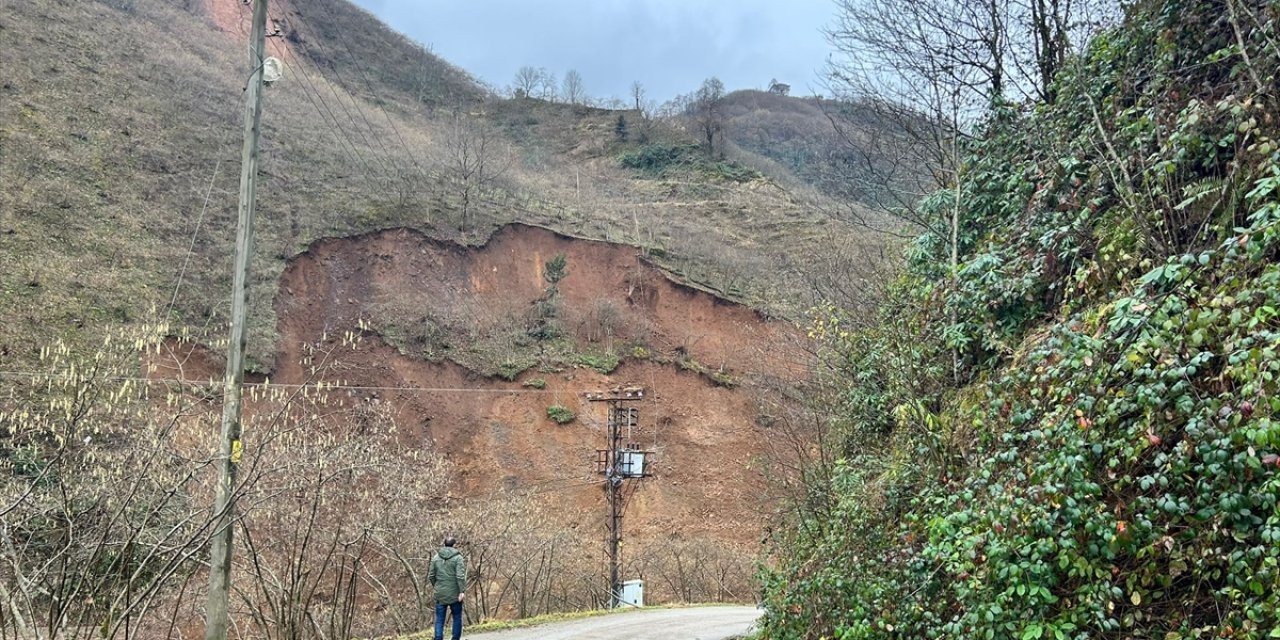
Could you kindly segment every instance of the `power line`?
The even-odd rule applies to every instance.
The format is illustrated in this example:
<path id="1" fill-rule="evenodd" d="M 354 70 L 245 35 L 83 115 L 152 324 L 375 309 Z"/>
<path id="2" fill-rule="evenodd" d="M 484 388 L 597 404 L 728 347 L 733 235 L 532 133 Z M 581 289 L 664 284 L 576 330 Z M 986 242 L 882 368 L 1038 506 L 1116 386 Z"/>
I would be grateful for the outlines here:
<path id="1" fill-rule="evenodd" d="M 296 79 L 300 76 L 311 88 L 315 95 L 309 94 L 306 86 L 299 82 L 299 87 L 304 98 L 310 103 L 326 126 L 333 134 L 339 149 L 357 164 L 363 167 L 366 180 L 372 181 L 374 173 L 370 166 L 358 152 L 355 145 L 347 135 L 336 116 L 315 87 L 310 78 L 300 67 L 294 70 L 294 65 L 283 65 L 286 69 Z M 238 3 L 241 17 L 240 24 L 241 34 L 248 38 L 243 28 L 245 3 Z M 268 42 L 276 48 L 278 54 L 285 58 L 281 45 L 274 43 L 274 38 L 268 38 Z M 326 111 L 333 124 L 325 120 Z M 345 140 L 347 147 L 342 147 Z"/>
<path id="2" fill-rule="evenodd" d="M 371 152 L 373 151 L 373 145 L 350 111 L 342 100 L 339 92 L 330 84 L 329 89 L 330 93 L 334 96 L 339 107 L 343 111 L 345 116 L 350 120 L 353 126 L 351 127 L 362 140 L 366 148 Z M 311 78 L 302 68 L 301 61 L 296 65 L 288 65 L 299 67 L 295 72 L 295 76 L 299 74 L 303 76 L 314 92 L 319 100 L 328 108 L 328 103 L 321 94 L 315 83 Z M 378 145 L 382 146 L 384 155 L 377 158 L 382 170 L 381 172 L 389 177 L 392 173 L 391 169 L 386 161 L 385 156 L 390 154 L 380 140 Z M 283 45 L 276 41 L 276 38 L 272 38 L 273 44 L 281 57 L 285 57 Z M 337 123 L 337 119 L 330 107 L 330 115 L 334 118 L 334 122 Z M 362 117 L 368 125 L 367 118 L 364 118 L 362 113 Z M 346 136 L 346 129 L 342 131 Z M 356 146 L 352 143 L 353 148 Z"/>
<path id="3" fill-rule="evenodd" d="M 200 212 L 197 217 L 196 223 L 176 281 L 170 302 L 167 307 L 165 316 L 170 315 L 176 304 L 194 249 L 211 197 L 222 162 L 222 158 L 218 158 L 208 184 Z M 306 88 L 300 86 L 303 90 L 304 95 L 321 116 L 323 121 L 324 115 L 322 111 L 306 92 Z M 244 4 L 239 4 L 241 18 L 240 25 L 241 33 L 247 38 L 248 34 L 244 32 L 243 22 L 244 14 Z M 231 134 L 232 130 L 228 129 L 224 134 L 219 148 L 224 147 Z M 365 166 L 367 178 L 371 172 L 357 152 L 354 156 Z M 335 115 L 329 110 L 337 129 L 342 130 L 340 126 Z M 355 150 L 354 145 L 348 139 L 348 144 Z M 342 141 L 338 140 L 340 149 Z M 306 79 L 310 84 L 310 78 Z"/>
<path id="4" fill-rule="evenodd" d="M 178 298 L 181 287 L 198 237 L 204 215 L 205 215 L 222 161 L 222 159 L 218 158 L 211 176 L 200 212 L 197 218 L 190 242 L 176 281 L 172 297 L 165 314 L 165 318 L 171 314 Z M 228 135 L 224 135 L 222 146 L 225 146 Z"/>
<path id="5" fill-rule="evenodd" d="M 315 86 L 309 75 L 302 70 L 300 64 L 284 65 L 295 79 L 301 78 L 307 85 L 299 83 L 299 87 L 303 96 L 316 110 L 325 124 L 334 134 L 340 149 L 364 169 L 364 173 L 367 180 L 372 180 L 376 172 L 372 168 L 368 162 L 359 153 L 357 147 L 348 135 L 346 129 L 342 127 L 341 122 Z M 281 45 L 273 43 L 279 54 L 283 56 Z M 324 119 L 327 112 L 332 124 Z M 347 146 L 343 147 L 344 140 Z"/>
<path id="6" fill-rule="evenodd" d="M 352 385 L 319 381 L 306 383 L 245 382 L 244 387 L 294 389 L 313 388 L 320 391 L 335 390 L 379 391 L 449 393 L 535 394 L 548 394 L 563 393 L 563 391 L 529 388 L 525 387 L 508 389 L 490 389 L 443 387 Z M 200 381 L 176 378 L 155 378 L 136 376 L 104 376 L 95 379 L 106 381 L 157 384 L 196 385 L 218 387 L 225 383 L 221 380 Z M 13 370 L 0 372 L 0 378 L 46 380 L 57 377 L 56 373 L 52 374 L 46 372 Z"/>
<path id="7" fill-rule="evenodd" d="M 206 190 L 201 209 L 198 215 L 189 245 L 177 278 L 171 300 L 166 310 L 165 317 L 170 315 L 176 304 L 195 245 L 205 216 L 223 159 L 219 157 L 216 161 Z M 217 148 L 221 150 L 225 147 L 233 132 L 234 128 L 228 128 L 224 133 L 221 141 Z M 248 92 L 242 91 L 242 101 Z M 241 5 L 241 15 L 243 18 L 243 5 Z M 243 23 L 240 28 L 243 34 Z M 249 34 L 244 34 L 247 39 Z"/>
<path id="8" fill-rule="evenodd" d="M 386 110 L 378 101 L 374 99 L 373 104 L 381 111 L 399 141 L 401 146 L 408 154 L 415 168 L 424 179 L 430 179 L 419 162 L 411 147 L 407 143 L 395 123 Z M 363 67 L 359 65 L 358 58 L 340 30 L 335 33 L 335 38 L 348 54 L 352 61 L 352 65 L 362 77 L 365 86 L 370 95 L 376 98 L 377 94 L 374 90 L 368 75 Z M 330 23 L 333 23 L 333 13 L 326 8 L 323 2 L 318 4 L 328 17 Z M 303 17 L 295 6 L 295 11 L 301 22 Z M 313 34 L 315 29 L 310 29 Z"/>
<path id="9" fill-rule="evenodd" d="M 354 94 L 341 82 L 341 74 L 337 67 L 330 65 L 337 79 L 336 84 L 346 93 L 356 111 L 367 126 L 370 134 L 383 150 L 384 158 L 391 155 L 391 153 L 376 133 L 372 124 L 369 120 L 364 111 L 359 105 Z M 294 11 L 299 24 L 305 26 L 311 37 L 300 39 L 299 45 L 304 51 L 313 41 L 323 59 L 329 60 L 331 58 L 323 45 L 322 39 L 316 37 L 316 30 L 307 25 L 296 5 Z M 350 114 L 337 91 L 333 89 L 333 93 L 338 100 L 338 103 L 352 120 L 358 131 L 359 125 Z M 361 136 L 369 147 L 368 137 L 361 131 Z"/>

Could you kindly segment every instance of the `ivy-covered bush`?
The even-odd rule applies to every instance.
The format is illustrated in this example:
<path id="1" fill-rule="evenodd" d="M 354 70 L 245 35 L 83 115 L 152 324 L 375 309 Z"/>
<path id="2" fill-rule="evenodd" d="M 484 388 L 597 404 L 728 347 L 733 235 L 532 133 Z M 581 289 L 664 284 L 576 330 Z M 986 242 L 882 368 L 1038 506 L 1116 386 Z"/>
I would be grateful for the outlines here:
<path id="1" fill-rule="evenodd" d="M 841 451 L 825 485 L 810 490 L 830 496 L 831 509 L 776 530 L 763 576 L 767 606 L 762 635 L 772 638 L 1280 638 L 1280 305 L 1280 113 L 1274 89 L 1280 54 L 1274 20 L 1235 32 L 1217 4 L 1169 1 L 1137 4 L 1125 26 L 1103 34 L 1059 75 L 1056 103 L 1023 110 L 997 104 L 967 149 L 957 188 L 931 196 L 921 210 L 948 213 L 960 197 L 959 266 L 950 272 L 944 238 L 922 236 L 909 246 L 904 271 L 882 309 L 880 322 L 854 330 L 835 308 L 820 311 L 810 334 L 844 380 Z M 1253 45 L 1247 67 L 1238 42 Z"/>

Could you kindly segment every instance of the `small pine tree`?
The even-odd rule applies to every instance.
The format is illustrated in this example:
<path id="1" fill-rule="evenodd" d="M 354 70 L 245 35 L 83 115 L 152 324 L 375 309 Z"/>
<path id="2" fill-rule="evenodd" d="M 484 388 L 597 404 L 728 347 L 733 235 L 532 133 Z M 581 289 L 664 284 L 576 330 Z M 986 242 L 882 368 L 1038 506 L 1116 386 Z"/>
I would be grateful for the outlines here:
<path id="1" fill-rule="evenodd" d="M 543 279 L 548 285 L 542 297 L 534 303 L 534 314 L 533 323 L 526 333 L 538 340 L 550 340 L 559 336 L 559 329 L 555 320 L 559 313 L 559 296 L 558 283 L 568 275 L 566 269 L 567 261 L 564 254 L 559 254 L 544 263 Z"/>
<path id="2" fill-rule="evenodd" d="M 629 134 L 627 123 L 623 114 L 619 114 L 615 127 L 615 135 L 618 141 L 624 142 L 627 141 Z"/>
<path id="3" fill-rule="evenodd" d="M 543 277 L 549 286 L 545 291 L 546 297 L 551 298 L 558 294 L 558 290 L 557 286 L 558 282 L 568 275 L 566 271 L 567 260 L 564 254 L 558 254 L 544 263 L 544 270 Z"/>

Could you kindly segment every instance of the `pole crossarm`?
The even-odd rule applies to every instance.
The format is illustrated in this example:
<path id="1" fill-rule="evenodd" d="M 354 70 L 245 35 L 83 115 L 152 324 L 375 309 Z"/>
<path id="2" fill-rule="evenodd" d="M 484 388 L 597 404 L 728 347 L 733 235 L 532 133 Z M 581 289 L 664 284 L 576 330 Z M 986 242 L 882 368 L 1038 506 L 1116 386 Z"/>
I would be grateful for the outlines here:
<path id="1" fill-rule="evenodd" d="M 582 395 L 587 401 L 596 402 L 610 402 L 637 401 L 645 399 L 645 390 L 640 387 L 616 387 L 606 391 L 594 391 L 586 392 Z"/>

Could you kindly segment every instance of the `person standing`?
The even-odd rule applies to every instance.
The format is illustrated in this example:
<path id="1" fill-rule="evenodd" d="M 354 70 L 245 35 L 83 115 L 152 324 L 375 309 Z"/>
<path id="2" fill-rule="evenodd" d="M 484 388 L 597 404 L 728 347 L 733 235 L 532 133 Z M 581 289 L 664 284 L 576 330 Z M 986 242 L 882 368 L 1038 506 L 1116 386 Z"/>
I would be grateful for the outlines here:
<path id="1" fill-rule="evenodd" d="M 466 584 L 466 570 L 465 561 L 460 552 L 455 549 L 456 538 L 450 535 L 444 539 L 443 546 L 432 559 L 427 578 L 435 591 L 435 610 L 434 640 L 443 640 L 444 616 L 447 608 L 452 619 L 452 640 L 459 640 L 462 632 L 462 610 Z"/>

